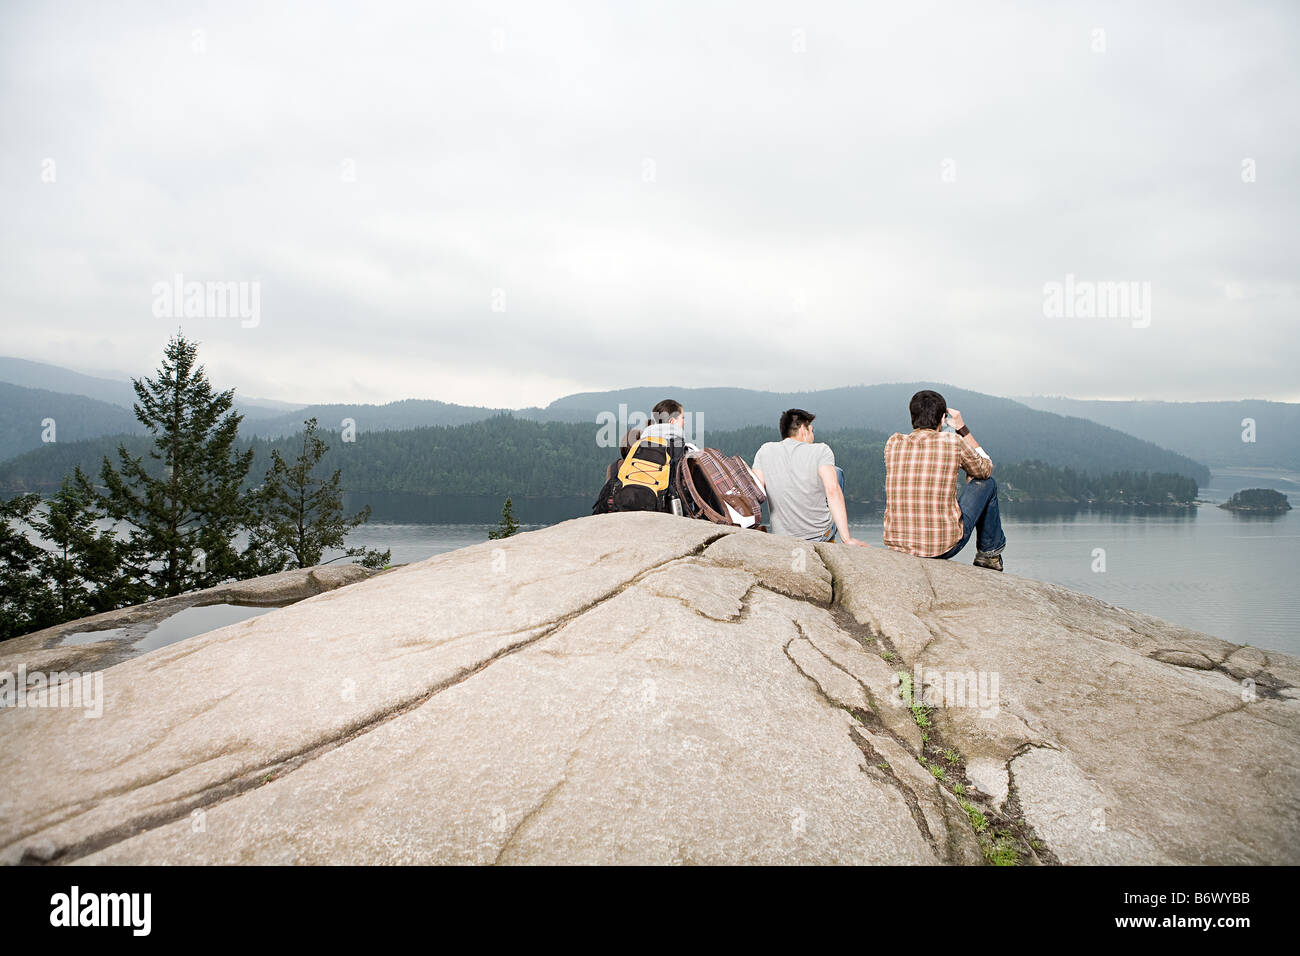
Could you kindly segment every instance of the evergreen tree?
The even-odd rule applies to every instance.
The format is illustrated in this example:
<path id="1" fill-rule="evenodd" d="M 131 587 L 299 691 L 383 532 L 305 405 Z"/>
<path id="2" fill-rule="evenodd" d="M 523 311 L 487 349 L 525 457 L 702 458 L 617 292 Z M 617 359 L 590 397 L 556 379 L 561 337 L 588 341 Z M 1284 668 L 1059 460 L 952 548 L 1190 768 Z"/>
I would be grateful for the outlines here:
<path id="1" fill-rule="evenodd" d="M 489 540 L 508 538 L 518 532 L 520 525 L 513 515 L 511 498 L 507 497 L 504 504 L 500 521 L 497 528 L 489 530 Z"/>
<path id="2" fill-rule="evenodd" d="M 253 450 L 235 451 L 240 415 L 232 411 L 233 389 L 214 393 L 202 365 L 196 365 L 197 345 L 179 333 L 169 340 L 156 379 L 132 380 L 138 400 L 134 406 L 135 415 L 152 435 L 151 463 L 119 446 L 120 471 L 105 456 L 100 474 L 105 488 L 99 502 L 110 517 L 132 525 L 123 561 L 126 569 L 154 599 L 214 585 L 257 569 L 251 552 L 237 553 L 233 542 L 240 529 L 252 521 L 251 500 L 240 486 L 252 462 Z"/>
<path id="3" fill-rule="evenodd" d="M 328 447 L 317 434 L 317 419 L 306 420 L 300 453 L 293 465 L 289 465 L 277 450 L 272 450 L 271 465 L 258 496 L 259 519 L 253 533 L 253 549 L 263 554 L 263 573 L 281 570 L 286 565 L 299 568 L 320 564 L 326 549 L 345 549 L 345 557 L 361 557 L 360 563 L 370 567 L 384 567 L 391 557 L 391 551 L 380 552 L 361 548 L 345 548 L 345 537 L 352 530 L 369 519 L 371 510 L 368 505 L 351 517 L 345 517 L 340 482 L 341 470 L 335 470 L 329 479 L 312 476 Z"/>
<path id="4" fill-rule="evenodd" d="M 0 641 L 59 622 L 57 603 L 43 574 L 44 549 L 30 540 L 23 527 L 40 503 L 40 495 L 32 493 L 0 501 Z"/>
<path id="5" fill-rule="evenodd" d="M 102 516 L 96 505 L 96 495 L 87 477 L 78 466 L 73 475 L 67 476 L 59 490 L 46 504 L 46 515 L 29 517 L 28 523 L 51 546 L 42 559 L 42 574 L 52 589 L 61 622 L 136 603 L 146 598 L 139 584 L 128 577 L 122 569 L 123 545 L 111 529 L 101 530 L 96 525 Z"/>

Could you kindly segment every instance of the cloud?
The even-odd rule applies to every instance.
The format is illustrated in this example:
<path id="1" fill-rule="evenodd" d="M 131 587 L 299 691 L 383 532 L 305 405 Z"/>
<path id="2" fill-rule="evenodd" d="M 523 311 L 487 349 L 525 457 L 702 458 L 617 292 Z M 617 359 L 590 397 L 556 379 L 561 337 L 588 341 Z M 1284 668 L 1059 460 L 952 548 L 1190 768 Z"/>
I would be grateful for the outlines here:
<path id="1" fill-rule="evenodd" d="M 219 317 L 184 320 L 213 376 L 248 393 L 289 400 L 384 400 L 415 396 L 490 405 L 542 404 L 568 391 L 670 381 L 792 389 L 920 378 L 998 393 L 1181 399 L 1255 397 L 1297 400 L 1297 136 L 1297 11 L 1287 2 L 1235 9 L 1183 4 L 931 4 L 868 8 L 853 4 L 488 5 L 211 5 L 188 13 L 157 2 L 120 9 L 6 5 L 0 13 L 0 103 L 8 120 L 0 152 L 0 297 L 12 354 L 71 366 L 151 370 L 176 323 L 150 314 L 151 285 L 179 273 L 196 280 L 260 282 L 263 317 L 256 329 Z M 1154 305 L 1147 329 L 1121 318 L 1048 319 L 1042 288 L 1070 274 L 1084 281 L 1149 281 Z"/>

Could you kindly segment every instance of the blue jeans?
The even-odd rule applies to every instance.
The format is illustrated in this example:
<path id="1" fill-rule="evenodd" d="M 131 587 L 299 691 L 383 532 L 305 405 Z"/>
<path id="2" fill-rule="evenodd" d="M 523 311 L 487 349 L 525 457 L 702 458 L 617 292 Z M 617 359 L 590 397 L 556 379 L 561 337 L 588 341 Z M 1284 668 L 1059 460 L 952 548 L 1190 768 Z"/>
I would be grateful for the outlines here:
<path id="1" fill-rule="evenodd" d="M 958 502 L 962 515 L 963 534 L 960 540 L 948 551 L 935 557 L 942 559 L 954 558 L 967 543 L 973 531 L 976 535 L 977 554 L 990 555 L 1000 554 L 1006 545 L 1006 539 L 1001 526 L 996 481 L 991 477 L 987 479 L 973 479 L 967 482 L 959 493 Z"/>
<path id="2" fill-rule="evenodd" d="M 838 529 L 832 516 L 830 527 L 826 533 L 816 540 L 820 542 L 834 543 L 839 541 Z M 841 493 L 843 493 L 845 482 L 843 469 L 834 465 Z"/>

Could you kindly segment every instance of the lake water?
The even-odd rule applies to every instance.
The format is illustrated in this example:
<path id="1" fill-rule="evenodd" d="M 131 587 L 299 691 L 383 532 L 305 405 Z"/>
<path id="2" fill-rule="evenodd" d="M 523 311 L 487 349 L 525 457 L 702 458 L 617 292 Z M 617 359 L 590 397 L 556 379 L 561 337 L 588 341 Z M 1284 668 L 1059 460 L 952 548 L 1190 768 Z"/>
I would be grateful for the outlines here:
<path id="1" fill-rule="evenodd" d="M 1146 511 L 1069 509 L 1004 505 L 1003 520 L 1009 542 L 1003 559 L 1008 573 L 1055 583 L 1237 643 L 1300 654 L 1300 594 L 1295 583 L 1300 561 L 1300 475 L 1274 470 L 1217 471 L 1200 494 L 1208 503 L 1193 511 Z M 393 563 L 406 563 L 485 541 L 500 512 L 500 499 L 428 500 L 413 496 L 386 495 L 358 499 L 372 504 L 374 518 L 349 536 L 349 546 L 391 548 Z M 1294 510 L 1278 517 L 1244 516 L 1215 507 L 1238 490 L 1253 487 L 1273 488 L 1289 495 Z M 589 499 L 516 499 L 515 510 L 527 531 L 589 513 Z M 883 547 L 881 514 L 850 513 L 854 536 Z M 974 557 L 973 541 L 957 560 L 969 563 Z M 1098 548 L 1104 553 L 1104 571 L 1098 569 Z"/>

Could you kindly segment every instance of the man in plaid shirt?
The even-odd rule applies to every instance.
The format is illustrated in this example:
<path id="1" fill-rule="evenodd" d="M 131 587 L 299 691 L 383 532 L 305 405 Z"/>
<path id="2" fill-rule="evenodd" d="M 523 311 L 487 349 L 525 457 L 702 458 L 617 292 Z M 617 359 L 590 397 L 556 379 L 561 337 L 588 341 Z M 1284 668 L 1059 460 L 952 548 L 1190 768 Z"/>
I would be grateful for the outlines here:
<path id="1" fill-rule="evenodd" d="M 886 468 L 886 506 L 883 537 L 888 548 L 915 555 L 943 559 L 957 556 L 974 532 L 976 540 L 975 566 L 1003 571 L 1001 554 L 1007 542 L 1000 523 L 996 483 L 992 477 L 993 463 L 966 426 L 959 411 L 947 408 L 944 398 L 937 392 L 923 389 L 912 397 L 909 408 L 913 427 L 911 435 L 893 434 L 886 442 L 884 453 Z M 964 470 L 969 477 L 958 493 L 958 470 Z M 956 432 L 941 432 L 945 422 L 951 424 Z"/>

